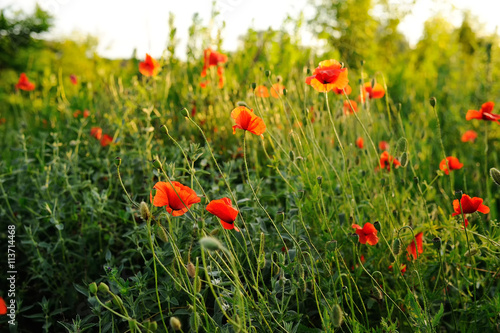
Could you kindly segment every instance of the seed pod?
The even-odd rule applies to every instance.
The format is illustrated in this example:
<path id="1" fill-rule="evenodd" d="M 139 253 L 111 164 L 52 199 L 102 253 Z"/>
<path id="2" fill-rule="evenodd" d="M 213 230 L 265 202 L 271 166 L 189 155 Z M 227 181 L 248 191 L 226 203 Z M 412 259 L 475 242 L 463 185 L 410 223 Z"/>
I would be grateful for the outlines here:
<path id="1" fill-rule="evenodd" d="M 436 99 L 435 97 L 431 97 L 429 100 L 430 105 L 434 108 L 436 105 L 437 100 Z"/>
<path id="2" fill-rule="evenodd" d="M 152 161 L 153 167 L 157 169 L 162 169 L 162 165 L 161 162 L 160 162 L 156 159 Z"/>
<path id="3" fill-rule="evenodd" d="M 170 325 L 172 328 L 172 329 L 176 331 L 181 330 L 182 325 L 180 320 L 176 317 L 171 317 L 170 320 Z"/>
<path id="4" fill-rule="evenodd" d="M 335 304 L 332 310 L 332 319 L 334 327 L 339 327 L 342 325 L 343 321 L 343 312 L 340 306 L 341 305 Z"/>
<path id="5" fill-rule="evenodd" d="M 121 159 L 120 157 L 116 157 L 115 159 L 115 163 L 116 167 L 119 167 L 121 164 Z"/>
<path id="6" fill-rule="evenodd" d="M 323 180 L 322 176 L 318 176 L 317 179 L 318 185 L 320 185 L 321 187 L 322 183 L 322 178 Z"/>
<path id="7" fill-rule="evenodd" d="M 439 237 L 435 237 L 433 240 L 434 247 L 439 251 L 441 248 L 442 242 L 440 238 Z"/>
<path id="8" fill-rule="evenodd" d="M 375 221 L 373 224 L 373 225 L 378 232 L 382 231 L 381 230 L 381 223 L 379 221 Z"/>
<path id="9" fill-rule="evenodd" d="M 266 77 L 269 77 L 271 73 L 269 70 L 266 70 L 265 73 Z"/>
<path id="10" fill-rule="evenodd" d="M 400 254 L 402 249 L 401 242 L 399 238 L 396 238 L 393 240 L 392 247 L 393 252 L 396 256 Z"/>
<path id="11" fill-rule="evenodd" d="M 256 88 L 256 84 L 254 81 L 251 85 L 252 89 L 255 90 Z"/>

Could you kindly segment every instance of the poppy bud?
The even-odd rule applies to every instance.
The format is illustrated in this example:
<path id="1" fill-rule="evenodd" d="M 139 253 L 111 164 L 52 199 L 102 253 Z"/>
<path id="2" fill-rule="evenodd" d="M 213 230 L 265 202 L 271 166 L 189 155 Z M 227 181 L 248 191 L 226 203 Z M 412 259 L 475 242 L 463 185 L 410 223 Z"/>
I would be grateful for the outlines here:
<path id="1" fill-rule="evenodd" d="M 320 185 L 321 187 L 322 183 L 322 176 L 318 176 L 317 179 L 318 185 Z"/>
<path id="2" fill-rule="evenodd" d="M 236 104 L 236 106 L 243 106 L 248 108 L 248 106 L 246 102 L 242 101 L 238 101 Z"/>
<path id="3" fill-rule="evenodd" d="M 500 172 L 499 170 L 495 168 L 491 168 L 490 171 L 490 175 L 494 182 L 499 186 L 500 186 Z"/>
<path id="4" fill-rule="evenodd" d="M 333 313 L 332 319 L 334 327 L 339 327 L 342 325 L 343 319 L 343 312 L 340 306 L 341 305 L 335 304 L 332 310 L 332 315 Z"/>
<path id="5" fill-rule="evenodd" d="M 176 331 L 181 330 L 182 325 L 180 320 L 176 317 L 171 317 L 170 320 L 170 325 L 172 328 L 172 329 Z"/>
<path id="6" fill-rule="evenodd" d="M 199 240 L 200 245 L 207 250 L 211 251 L 215 251 L 221 249 L 222 249 L 222 245 L 219 240 L 218 240 L 215 238 L 207 236 L 205 236 Z"/>
<path id="7" fill-rule="evenodd" d="M 455 197 L 456 199 L 460 199 L 462 198 L 462 194 L 463 194 L 462 190 L 456 190 L 455 193 Z"/>
<path id="8" fill-rule="evenodd" d="M 436 99 L 435 97 L 431 97 L 429 100 L 430 105 L 434 108 L 436 105 L 437 100 Z"/>
<path id="9" fill-rule="evenodd" d="M 156 159 L 152 161 L 153 167 L 157 169 L 162 169 L 162 165 L 161 162 L 160 162 Z"/>
<path id="10" fill-rule="evenodd" d="M 154 321 L 150 323 L 149 328 L 152 331 L 156 331 L 158 329 L 158 325 L 156 321 Z"/>
<path id="11" fill-rule="evenodd" d="M 375 86 L 376 84 L 377 83 L 375 78 L 372 78 L 371 83 L 372 90 Z"/>
<path id="12" fill-rule="evenodd" d="M 189 262 L 186 266 L 188 274 L 191 278 L 194 278 L 196 274 L 196 270 L 195 265 L 191 262 Z"/>
<path id="13" fill-rule="evenodd" d="M 339 221 L 341 225 L 345 223 L 346 219 L 346 217 L 345 213 L 339 213 L 338 215 Z"/>
<path id="14" fill-rule="evenodd" d="M 116 167 L 119 167 L 121 164 L 121 159 L 120 157 L 116 157 L 115 159 L 115 163 Z"/>
<path id="15" fill-rule="evenodd" d="M 284 96 L 288 95 L 287 94 L 287 89 L 285 88 L 284 87 L 282 91 Z"/>
<path id="16" fill-rule="evenodd" d="M 373 226 L 374 226 L 376 230 L 380 232 L 381 230 L 381 225 L 379 221 L 375 221 L 373 224 Z"/>
<path id="17" fill-rule="evenodd" d="M 255 90 L 256 88 L 256 84 L 254 81 L 251 85 L 252 89 Z"/>
<path id="18" fill-rule="evenodd" d="M 181 116 L 185 117 L 189 117 L 189 114 L 187 109 L 185 108 L 184 108 L 179 111 L 179 112 Z"/>
<path id="19" fill-rule="evenodd" d="M 310 75 L 311 73 L 311 71 L 308 67 L 306 70 L 307 75 Z"/>
<path id="20" fill-rule="evenodd" d="M 440 238 L 439 237 L 435 237 L 433 240 L 434 247 L 439 251 L 441 248 L 442 242 Z"/>
<path id="21" fill-rule="evenodd" d="M 400 163 L 402 167 L 406 167 L 406 166 L 408 162 L 408 154 L 405 152 L 404 151 L 400 157 Z"/>
<path id="22" fill-rule="evenodd" d="M 383 294 L 381 290 L 381 289 L 376 286 L 373 286 L 372 290 L 374 298 L 377 300 L 382 300 L 383 298 Z"/>
<path id="23" fill-rule="evenodd" d="M 166 125 L 163 125 L 159 128 L 164 128 L 167 134 L 168 134 L 169 130 L 168 132 L 168 129 Z"/>
<path id="24" fill-rule="evenodd" d="M 364 66 L 365 62 L 365 60 L 361 60 L 360 63 L 361 66 Z"/>
<path id="25" fill-rule="evenodd" d="M 396 256 L 400 254 L 402 249 L 401 242 L 399 238 L 395 238 L 393 241 L 392 246 L 392 250 L 394 254 Z"/>
<path id="26" fill-rule="evenodd" d="M 142 219 L 147 221 L 149 219 L 150 215 L 149 209 L 147 204 L 143 201 L 140 204 L 140 212 Z"/>
<path id="27" fill-rule="evenodd" d="M 269 77 L 271 73 L 269 70 L 266 70 L 265 73 L 266 77 Z"/>
<path id="28" fill-rule="evenodd" d="M 481 253 L 481 252 L 479 248 L 473 247 L 464 254 L 465 257 L 470 257 L 475 256 Z"/>
<path id="29" fill-rule="evenodd" d="M 109 288 L 105 283 L 101 282 L 98 287 L 98 290 L 102 293 L 108 293 L 110 292 Z"/>
<path id="30" fill-rule="evenodd" d="M 97 292 L 97 286 L 95 282 L 92 282 L 91 285 L 90 283 L 88 288 L 90 293 L 95 295 Z"/>
<path id="31" fill-rule="evenodd" d="M 293 151 L 289 151 L 289 157 L 291 161 L 294 161 L 294 152 Z"/>

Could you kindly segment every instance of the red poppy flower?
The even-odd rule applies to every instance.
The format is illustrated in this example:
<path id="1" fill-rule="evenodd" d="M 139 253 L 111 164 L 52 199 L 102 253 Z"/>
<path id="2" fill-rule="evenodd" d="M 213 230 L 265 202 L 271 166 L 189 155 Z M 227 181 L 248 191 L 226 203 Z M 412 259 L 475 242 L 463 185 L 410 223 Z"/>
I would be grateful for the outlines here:
<path id="1" fill-rule="evenodd" d="M 450 156 L 441 161 L 439 167 L 446 175 L 449 175 L 449 171 L 450 170 L 457 170 L 462 168 L 463 166 L 463 164 L 459 162 L 458 158 L 451 156 Z M 445 162 L 448 161 L 448 166 L 448 168 Z"/>
<path id="2" fill-rule="evenodd" d="M 383 169 L 387 169 L 389 172 L 391 169 L 391 164 L 396 168 L 397 168 L 402 165 L 401 164 L 399 161 L 392 156 L 386 151 L 385 151 L 381 154 L 380 159 L 380 167 Z"/>
<path id="3" fill-rule="evenodd" d="M 99 127 L 92 127 L 90 131 L 90 135 L 98 140 L 101 140 L 102 134 L 102 129 Z"/>
<path id="4" fill-rule="evenodd" d="M 405 273 L 407 268 L 405 264 L 400 264 L 400 270 L 403 275 Z M 391 272 L 393 268 L 393 265 L 389 265 L 391 266 L 388 266 L 388 268 Z"/>
<path id="5" fill-rule="evenodd" d="M 172 181 L 172 185 L 167 182 L 157 182 L 153 188 L 157 190 L 153 200 L 152 194 L 150 194 L 150 198 L 154 206 L 159 207 L 165 207 L 166 211 L 173 216 L 180 216 L 186 213 L 192 204 L 199 203 L 201 200 L 192 189 L 176 181 Z"/>
<path id="6" fill-rule="evenodd" d="M 462 214 L 471 214 L 476 212 L 480 212 L 487 215 L 490 211 L 489 207 L 483 204 L 483 199 L 478 197 L 471 197 L 463 193 L 461 200 L 455 199 L 453 202 L 454 213 L 451 215 L 454 216 Z M 464 217 L 465 227 L 469 226 L 468 225 L 468 221 Z"/>
<path id="7" fill-rule="evenodd" d="M 417 258 L 417 249 L 419 254 L 423 253 L 423 232 L 421 232 L 416 235 L 415 236 L 415 240 L 414 240 L 408 245 L 407 250 L 408 254 L 407 255 L 407 259 L 410 260 L 410 255 L 414 257 L 413 258 L 415 261 Z M 415 245 L 415 241 L 416 239 L 416 243 Z"/>
<path id="8" fill-rule="evenodd" d="M 234 229 L 239 232 L 239 229 L 234 226 L 234 222 L 238 214 L 238 210 L 233 207 L 230 199 L 226 197 L 223 198 L 218 200 L 212 200 L 206 207 L 207 211 L 219 218 L 222 225 L 224 229 L 228 229 L 229 230 Z"/>
<path id="9" fill-rule="evenodd" d="M 364 90 L 367 94 L 369 99 L 378 99 L 384 97 L 385 93 L 385 91 L 382 85 L 376 82 L 373 88 L 371 82 L 368 82 L 364 84 Z"/>
<path id="10" fill-rule="evenodd" d="M 283 92 L 285 88 L 285 86 L 279 83 L 276 83 L 272 85 L 271 90 L 271 96 L 275 98 L 279 98 L 279 95 L 283 95 Z"/>
<path id="11" fill-rule="evenodd" d="M 270 96 L 269 93 L 269 92 L 266 86 L 260 85 L 261 86 L 257 86 L 254 91 L 256 97 L 268 98 Z"/>
<path id="12" fill-rule="evenodd" d="M 313 71 L 313 75 L 306 78 L 305 82 L 319 92 L 327 92 L 334 89 L 342 89 L 346 87 L 348 83 L 347 73 L 348 74 L 347 68 L 342 68 L 341 64 L 335 60 L 331 59 L 329 60 L 325 60 L 320 62 L 318 67 Z"/>
<path id="13" fill-rule="evenodd" d="M 0 118 L 0 125 L 5 124 L 6 123 L 6 119 L 4 118 Z"/>
<path id="14" fill-rule="evenodd" d="M 352 228 L 356 229 L 355 233 L 359 236 L 359 240 L 361 244 L 365 244 L 367 243 L 370 245 L 375 245 L 377 244 L 379 239 L 378 240 L 377 234 L 378 232 L 374 225 L 368 222 L 366 222 L 362 229 L 359 225 L 355 224 L 352 225 Z"/>
<path id="15" fill-rule="evenodd" d="M 106 134 L 104 134 L 101 139 L 100 142 L 101 146 L 104 147 L 105 147 L 113 142 L 113 137 Z"/>
<path id="16" fill-rule="evenodd" d="M 3 298 L 1 296 L 0 298 L 0 315 L 6 315 L 7 313 L 7 307 L 5 302 Z"/>
<path id="17" fill-rule="evenodd" d="M 494 121 L 500 124 L 500 115 L 492 113 L 493 107 L 494 107 L 494 103 L 490 101 L 491 102 L 487 102 L 482 105 L 480 110 L 479 111 L 473 110 L 468 110 L 467 114 L 466 115 L 466 120 L 471 121 L 469 120 L 476 119 L 480 119 L 488 121 Z"/>
<path id="18" fill-rule="evenodd" d="M 339 95 L 343 95 L 343 91 L 344 89 L 347 95 L 349 95 L 352 91 L 352 87 L 351 89 L 350 85 L 346 85 L 348 86 L 344 86 L 346 87 L 342 89 L 343 88 L 336 88 L 334 89 L 335 93 Z"/>
<path id="19" fill-rule="evenodd" d="M 35 89 L 35 84 L 30 82 L 25 73 L 21 73 L 20 76 L 19 80 L 15 87 L 16 89 L 20 89 L 26 91 L 31 91 Z"/>
<path id="20" fill-rule="evenodd" d="M 356 146 L 361 149 L 365 148 L 364 147 L 364 141 L 362 137 L 358 137 L 356 140 Z"/>
<path id="21" fill-rule="evenodd" d="M 156 60 L 152 58 L 149 54 L 146 54 L 146 57 L 144 62 L 140 62 L 139 65 L 139 70 L 141 74 L 148 77 L 155 76 L 159 73 L 160 66 Z"/>
<path id="22" fill-rule="evenodd" d="M 355 101 L 351 100 L 352 101 L 345 100 L 343 104 L 343 110 L 345 115 L 351 114 L 358 111 L 357 104 Z"/>
<path id="23" fill-rule="evenodd" d="M 266 129 L 266 126 L 261 118 L 257 116 L 253 113 L 253 109 L 249 109 L 243 106 L 240 106 L 236 108 L 231 112 L 231 116 L 237 124 L 233 126 L 233 134 L 235 134 L 236 128 L 247 130 L 256 135 L 262 135 Z"/>
<path id="24" fill-rule="evenodd" d="M 222 88 L 224 82 L 223 79 L 223 68 L 220 64 L 226 63 L 228 59 L 226 55 L 217 52 L 212 50 L 211 48 L 204 49 L 204 65 L 202 70 L 201 77 L 205 77 L 207 74 L 207 69 L 214 66 L 217 66 L 217 74 L 219 78 L 219 83 L 218 81 L 219 88 Z"/>
<path id="25" fill-rule="evenodd" d="M 388 150 L 389 148 L 389 144 L 385 141 L 380 141 L 378 146 L 380 150 Z"/>
<path id="26" fill-rule="evenodd" d="M 83 117 L 86 118 L 90 115 L 90 111 L 86 109 L 85 109 L 83 113 Z"/>
<path id="27" fill-rule="evenodd" d="M 73 117 L 76 118 L 81 114 L 81 111 L 80 110 L 76 110 L 73 114 Z"/>
<path id="28" fill-rule="evenodd" d="M 200 87 L 202 88 L 206 88 L 207 86 L 207 85 L 211 82 L 207 80 L 205 81 L 200 82 Z"/>
<path id="29" fill-rule="evenodd" d="M 78 81 L 78 80 L 76 76 L 72 74 L 71 76 L 70 74 L 70 80 L 73 85 L 77 85 Z"/>
<path id="30" fill-rule="evenodd" d="M 461 140 L 463 142 L 474 142 L 477 137 L 477 133 L 476 132 L 472 130 L 468 130 L 462 135 Z"/>

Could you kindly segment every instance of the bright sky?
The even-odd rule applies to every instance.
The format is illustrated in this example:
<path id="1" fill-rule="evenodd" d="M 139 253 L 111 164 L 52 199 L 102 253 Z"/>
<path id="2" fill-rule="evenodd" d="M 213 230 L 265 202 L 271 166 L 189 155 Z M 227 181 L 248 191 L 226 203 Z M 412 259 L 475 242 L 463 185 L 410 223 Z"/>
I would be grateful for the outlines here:
<path id="1" fill-rule="evenodd" d="M 137 48 L 138 56 L 147 52 L 157 57 L 163 53 L 168 36 L 168 17 L 170 12 L 175 13 L 175 23 L 177 30 L 177 37 L 180 41 L 178 52 L 180 57 L 184 52 L 193 13 L 198 12 L 204 23 L 208 22 L 212 6 L 212 0 L 143 0 L 139 1 L 125 0 L 38 0 L 39 4 L 55 16 L 55 26 L 46 38 L 68 37 L 75 33 L 85 34 L 89 33 L 99 38 L 98 52 L 103 56 L 111 58 L 130 57 L 134 48 Z M 250 26 L 256 29 L 279 28 L 288 14 L 295 16 L 303 9 L 306 16 L 311 13 L 311 8 L 307 8 L 308 0 L 214 0 L 221 14 L 219 18 L 226 22 L 223 38 L 223 50 L 235 50 L 238 45 L 238 36 L 243 35 Z M 456 26 L 462 22 L 462 10 L 469 10 L 483 31 L 491 33 L 499 26 L 500 0 L 416 0 L 416 4 L 400 25 L 400 29 L 407 37 L 411 44 L 415 44 L 421 36 L 424 22 L 433 15 L 440 13 Z M 31 13 L 37 0 L 1 0 L 0 8 L 7 6 L 14 10 L 21 9 Z M 391 0 L 392 3 L 407 2 L 409 0 Z M 310 40 L 312 36 L 305 34 L 304 40 Z"/>

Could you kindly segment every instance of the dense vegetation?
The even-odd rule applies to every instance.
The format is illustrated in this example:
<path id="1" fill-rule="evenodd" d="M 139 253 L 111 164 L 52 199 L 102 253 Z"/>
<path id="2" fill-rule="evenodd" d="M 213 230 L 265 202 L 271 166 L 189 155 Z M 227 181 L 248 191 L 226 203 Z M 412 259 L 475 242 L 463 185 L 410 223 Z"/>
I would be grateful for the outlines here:
<path id="1" fill-rule="evenodd" d="M 15 226 L 17 332 L 124 332 L 170 331 L 229 332 L 370 332 L 499 331 L 500 313 L 500 199 L 499 176 L 493 168 L 500 167 L 500 126 L 493 115 L 500 113 L 498 105 L 478 119 L 465 120 L 469 110 L 480 110 L 484 102 L 500 102 L 500 52 L 498 35 L 479 35 L 467 15 L 458 29 L 439 16 L 427 21 L 422 39 L 412 48 L 397 30 L 402 11 L 395 10 L 382 0 L 315 1 L 317 13 L 312 21 L 290 17 L 280 30 L 257 31 L 249 29 L 235 52 L 220 50 L 223 26 L 214 10 L 212 25 L 206 26 L 194 15 L 185 58 L 176 58 L 177 41 L 174 15 L 169 19 L 170 38 L 163 56 L 146 64 L 143 54 L 120 60 L 103 59 L 95 52 L 97 40 L 91 37 L 60 41 L 42 41 L 35 35 L 50 28 L 52 18 L 39 8 L 33 15 L 0 16 L 0 137 L 2 158 L 0 164 L 0 204 L 2 268 L 7 266 L 8 226 Z M 305 79 L 317 74 L 319 63 L 332 58 L 343 63 L 352 90 L 317 92 Z M 167 190 L 175 181 L 192 189 L 200 200 L 177 217 L 166 211 L 165 204 L 154 206 L 161 181 Z M 231 111 L 247 105 L 266 126 L 263 136 L 231 127 L 238 124 Z M 240 230 L 228 229 L 205 207 L 213 200 L 229 197 L 238 214 L 233 224 Z M 300 29 L 313 30 L 324 43 L 320 49 L 303 46 Z M 214 66 L 206 67 L 209 46 L 220 55 Z M 370 15 L 375 4 L 389 13 L 383 19 Z M 463 194 L 483 199 L 484 207 L 461 199 Z M 7 316 L 1 316 L 0 330 L 13 329 Z M 0 295 L 8 303 L 8 285 L 3 278 Z M 468 129 L 476 132 L 476 139 L 461 140 Z M 29 81 L 18 84 L 23 71 Z"/>

